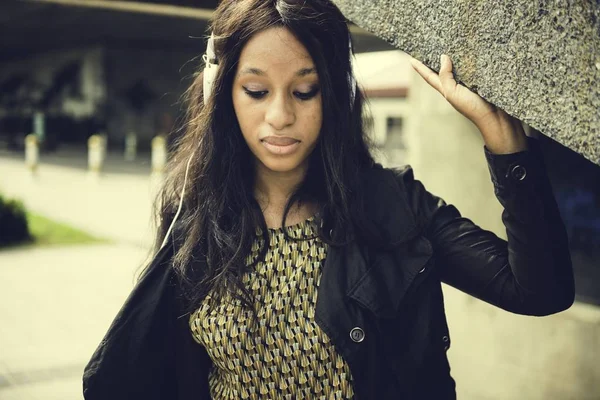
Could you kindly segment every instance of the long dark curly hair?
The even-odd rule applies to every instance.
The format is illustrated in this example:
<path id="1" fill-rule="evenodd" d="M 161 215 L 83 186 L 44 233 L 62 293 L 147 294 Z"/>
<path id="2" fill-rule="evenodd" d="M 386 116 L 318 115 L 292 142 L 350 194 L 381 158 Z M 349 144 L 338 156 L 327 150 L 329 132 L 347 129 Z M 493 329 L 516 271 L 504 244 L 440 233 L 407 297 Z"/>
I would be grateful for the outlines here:
<path id="1" fill-rule="evenodd" d="M 342 245 L 356 239 L 378 241 L 378 232 L 366 218 L 363 208 L 361 174 L 374 164 L 363 124 L 363 94 L 357 89 L 354 97 L 348 77 L 352 72 L 349 47 L 350 35 L 346 19 L 330 0 L 223 0 L 215 11 L 209 25 L 209 30 L 214 36 L 215 51 L 219 68 L 209 100 L 204 105 L 202 71 L 197 73 L 186 95 L 187 115 L 183 133 L 177 142 L 169 163 L 166 181 L 155 203 L 157 226 L 156 251 L 159 248 L 173 219 L 180 200 L 187 163 L 191 159 L 182 210 L 171 240 L 177 244 L 170 262 L 191 310 L 210 292 L 213 299 L 219 299 L 227 291 L 252 310 L 252 296 L 242 283 L 242 273 L 247 269 L 246 260 L 258 232 L 262 232 L 261 259 L 266 254 L 268 229 L 254 194 L 253 156 L 244 140 L 233 107 L 232 86 L 240 54 L 247 41 L 256 33 L 272 27 L 286 27 L 305 46 L 316 66 L 322 95 L 322 126 L 317 146 L 310 156 L 306 178 L 290 199 L 285 210 L 282 226 L 292 205 L 307 201 L 318 203 L 320 220 L 318 235 L 330 246 Z"/>

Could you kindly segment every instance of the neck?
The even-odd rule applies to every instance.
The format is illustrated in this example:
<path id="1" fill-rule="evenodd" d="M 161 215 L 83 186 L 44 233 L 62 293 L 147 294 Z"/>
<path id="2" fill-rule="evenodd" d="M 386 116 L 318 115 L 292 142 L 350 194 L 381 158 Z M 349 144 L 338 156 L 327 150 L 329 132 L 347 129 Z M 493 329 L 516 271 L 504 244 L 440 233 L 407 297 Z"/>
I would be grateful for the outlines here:
<path id="1" fill-rule="evenodd" d="M 280 227 L 286 204 L 294 192 L 302 182 L 306 176 L 308 164 L 307 165 L 289 172 L 278 172 L 270 170 L 260 163 L 258 163 L 256 170 L 254 192 L 257 200 L 262 210 L 268 227 Z M 291 208 L 286 221 L 288 225 L 299 222 L 311 216 L 315 211 L 311 205 L 305 204 L 301 206 L 295 205 Z"/>
<path id="2" fill-rule="evenodd" d="M 256 169 L 254 192 L 257 199 L 261 207 L 267 204 L 271 206 L 279 204 L 285 205 L 293 193 L 302 182 L 306 175 L 307 167 L 297 169 L 289 172 L 278 172 L 267 169 L 265 166 L 259 163 Z"/>

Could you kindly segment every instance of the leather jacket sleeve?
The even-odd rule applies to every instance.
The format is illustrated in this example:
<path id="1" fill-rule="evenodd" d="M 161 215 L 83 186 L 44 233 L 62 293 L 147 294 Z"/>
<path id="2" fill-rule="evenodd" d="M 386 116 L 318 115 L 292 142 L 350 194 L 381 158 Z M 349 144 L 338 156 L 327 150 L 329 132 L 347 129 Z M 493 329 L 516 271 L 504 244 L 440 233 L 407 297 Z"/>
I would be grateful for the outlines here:
<path id="1" fill-rule="evenodd" d="M 494 155 L 484 148 L 496 196 L 504 208 L 502 219 L 506 229 L 508 242 L 479 227 L 470 220 L 461 216 L 458 210 L 427 191 L 421 182 L 413 178 L 412 172 L 403 174 L 403 182 L 409 196 L 410 205 L 432 246 L 442 281 L 460 290 L 513 313 L 542 316 L 562 311 L 571 306 L 574 300 L 574 281 L 567 235 L 546 173 L 542 154 L 536 139 L 528 138 L 528 150 L 512 154 Z"/>

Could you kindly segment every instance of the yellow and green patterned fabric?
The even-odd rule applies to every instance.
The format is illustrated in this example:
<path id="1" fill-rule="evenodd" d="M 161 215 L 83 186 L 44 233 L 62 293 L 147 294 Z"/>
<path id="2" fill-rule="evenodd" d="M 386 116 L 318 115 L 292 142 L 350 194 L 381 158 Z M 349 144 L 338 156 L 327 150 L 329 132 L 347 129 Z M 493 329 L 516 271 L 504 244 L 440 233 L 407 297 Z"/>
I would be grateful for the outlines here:
<path id="1" fill-rule="evenodd" d="M 322 266 L 328 246 L 316 236 L 317 225 L 313 217 L 303 222 L 286 228 L 290 237 L 308 239 L 299 241 L 285 238 L 283 229 L 269 229 L 270 244 L 264 262 L 260 262 L 243 276 L 243 281 L 254 296 L 259 326 L 254 325 L 250 312 L 242 307 L 240 301 L 229 297 L 219 304 L 213 304 L 210 294 L 205 298 L 199 309 L 190 316 L 190 327 L 194 339 L 206 349 L 213 363 L 209 375 L 209 386 L 212 399 L 349 399 L 353 397 L 352 378 L 348 365 L 336 351 L 329 339 L 316 323 L 314 317 Z M 257 236 L 247 259 L 248 266 L 258 256 L 261 231 L 257 231 Z"/>

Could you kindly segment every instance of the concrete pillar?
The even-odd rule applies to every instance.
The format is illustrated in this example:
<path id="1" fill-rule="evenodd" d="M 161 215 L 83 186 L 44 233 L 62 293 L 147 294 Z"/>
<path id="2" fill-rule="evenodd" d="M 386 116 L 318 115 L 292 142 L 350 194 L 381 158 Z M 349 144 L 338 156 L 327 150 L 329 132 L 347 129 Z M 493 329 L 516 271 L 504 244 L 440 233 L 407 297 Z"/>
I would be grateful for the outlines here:
<path id="1" fill-rule="evenodd" d="M 92 135 L 88 140 L 88 168 L 90 172 L 97 174 L 99 173 L 102 167 L 104 161 L 104 157 L 103 153 L 104 149 L 104 140 L 101 135 Z"/>
<path id="2" fill-rule="evenodd" d="M 35 172 L 37 169 L 39 161 L 39 145 L 37 136 L 34 134 L 28 134 L 25 139 L 25 155 L 26 165 L 31 172 Z"/>
<path id="3" fill-rule="evenodd" d="M 98 135 L 101 141 L 101 145 L 102 151 L 101 149 L 102 163 L 104 164 L 107 154 L 107 144 L 108 138 L 106 133 L 104 132 L 99 132 Z"/>
<path id="4" fill-rule="evenodd" d="M 125 148 L 124 157 L 126 161 L 134 161 L 136 157 L 137 153 L 137 135 L 133 132 L 131 132 L 126 135 L 125 140 Z"/>
<path id="5" fill-rule="evenodd" d="M 152 140 L 151 144 L 152 150 L 151 157 L 152 173 L 163 173 L 167 162 L 167 157 L 166 140 L 165 136 L 161 135 L 156 135 Z"/>
<path id="6" fill-rule="evenodd" d="M 45 114 L 40 111 L 36 111 L 33 115 L 33 127 L 34 133 L 38 139 L 38 145 L 45 140 Z"/>

